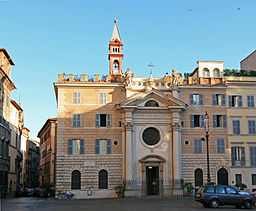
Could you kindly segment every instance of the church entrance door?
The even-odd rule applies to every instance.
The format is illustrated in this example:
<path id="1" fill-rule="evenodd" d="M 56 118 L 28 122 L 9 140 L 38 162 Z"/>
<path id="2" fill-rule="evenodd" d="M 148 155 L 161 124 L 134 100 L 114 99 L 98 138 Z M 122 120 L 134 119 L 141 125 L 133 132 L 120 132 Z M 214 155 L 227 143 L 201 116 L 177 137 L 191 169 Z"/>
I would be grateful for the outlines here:
<path id="1" fill-rule="evenodd" d="M 147 195 L 159 195 L 159 167 L 157 167 L 147 166 L 146 169 L 146 177 L 147 191 Z"/>

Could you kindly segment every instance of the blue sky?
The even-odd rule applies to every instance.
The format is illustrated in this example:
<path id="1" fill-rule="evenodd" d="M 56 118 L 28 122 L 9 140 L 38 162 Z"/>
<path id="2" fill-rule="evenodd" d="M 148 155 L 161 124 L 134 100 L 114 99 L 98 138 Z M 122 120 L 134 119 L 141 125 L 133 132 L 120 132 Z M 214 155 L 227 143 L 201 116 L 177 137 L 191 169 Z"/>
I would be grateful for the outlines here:
<path id="1" fill-rule="evenodd" d="M 114 25 L 114 15 L 117 15 L 119 29 L 124 46 L 123 51 L 124 55 L 123 70 L 130 68 L 138 77 L 149 76 L 148 64 L 153 63 L 153 76 L 162 77 L 165 73 L 174 69 L 179 72 L 192 72 L 196 66 L 196 61 L 201 60 L 224 61 L 224 68 L 232 68 L 239 69 L 240 61 L 256 49 L 256 38 L 255 40 L 256 0 L 248 0 L 150 0 L 109 1 L 101 0 L 95 1 L 87 0 L 0 0 L 0 9 L 1 13 L 0 24 L 1 28 L 0 39 L 0 48 L 6 48 L 16 65 L 12 70 L 12 79 L 18 89 L 12 92 L 12 99 L 21 102 L 24 113 L 25 126 L 30 130 L 30 138 L 37 139 L 37 134 L 47 119 L 57 115 L 57 107 L 53 84 L 58 78 L 59 73 L 67 73 L 79 74 L 84 73 L 88 75 L 108 73 L 108 46 Z"/>

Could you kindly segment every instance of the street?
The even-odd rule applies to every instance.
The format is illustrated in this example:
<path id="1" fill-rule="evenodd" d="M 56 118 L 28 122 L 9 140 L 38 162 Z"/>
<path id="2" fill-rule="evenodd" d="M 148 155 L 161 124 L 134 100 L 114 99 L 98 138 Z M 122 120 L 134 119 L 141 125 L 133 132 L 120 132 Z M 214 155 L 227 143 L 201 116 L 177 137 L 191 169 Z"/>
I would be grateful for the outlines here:
<path id="1" fill-rule="evenodd" d="M 186 197 L 158 198 L 153 197 L 141 198 L 134 198 L 112 199 L 101 199 L 79 200 L 67 200 L 61 201 L 51 198 L 48 199 L 46 198 L 28 197 L 26 198 L 21 198 L 5 199 L 1 201 L 1 207 L 0 211 L 9 211 L 16 210 L 14 211 L 25 210 L 37 210 L 35 211 L 43 210 L 52 211 L 50 210 L 71 211 L 83 210 L 90 211 L 98 210 L 113 211 L 117 210 L 128 211 L 139 211 L 143 210 L 152 211 L 158 211 L 177 210 L 181 211 L 198 210 L 213 210 L 209 208 L 205 208 L 199 203 L 195 202 L 193 197 Z M 219 210 L 240 210 L 242 209 L 237 209 L 233 206 L 224 206 L 217 209 Z"/>

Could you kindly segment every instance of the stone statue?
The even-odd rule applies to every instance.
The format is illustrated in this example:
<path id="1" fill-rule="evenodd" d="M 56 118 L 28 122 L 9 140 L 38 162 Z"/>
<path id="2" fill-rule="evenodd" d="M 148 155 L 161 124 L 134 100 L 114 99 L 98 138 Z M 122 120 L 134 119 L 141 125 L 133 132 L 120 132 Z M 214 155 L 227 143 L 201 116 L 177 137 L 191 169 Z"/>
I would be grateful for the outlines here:
<path id="1" fill-rule="evenodd" d="M 171 83 L 172 81 L 172 76 L 170 76 L 168 72 L 167 72 L 164 77 L 163 79 L 166 81 Z"/>
<path id="2" fill-rule="evenodd" d="M 179 79 L 180 73 L 176 71 L 173 69 L 172 72 L 173 81 L 173 85 L 178 85 L 179 81 Z"/>
<path id="3" fill-rule="evenodd" d="M 124 75 L 125 82 L 128 87 L 132 87 L 131 86 L 133 82 L 133 79 L 134 73 L 131 72 L 129 68 L 128 68 Z"/>

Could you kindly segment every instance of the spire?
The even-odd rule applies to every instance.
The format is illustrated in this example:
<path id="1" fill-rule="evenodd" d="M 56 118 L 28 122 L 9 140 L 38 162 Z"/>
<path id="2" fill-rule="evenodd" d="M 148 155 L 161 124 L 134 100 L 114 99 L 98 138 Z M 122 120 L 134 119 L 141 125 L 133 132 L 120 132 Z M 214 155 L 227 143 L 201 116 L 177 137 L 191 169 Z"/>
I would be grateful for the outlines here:
<path id="1" fill-rule="evenodd" d="M 120 41 L 121 41 L 121 39 L 117 25 L 117 21 L 115 19 L 114 21 L 115 23 L 112 35 L 111 40 L 112 41 L 116 40 L 116 39 Z"/>

